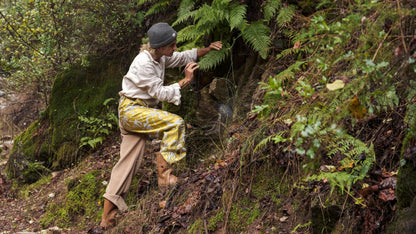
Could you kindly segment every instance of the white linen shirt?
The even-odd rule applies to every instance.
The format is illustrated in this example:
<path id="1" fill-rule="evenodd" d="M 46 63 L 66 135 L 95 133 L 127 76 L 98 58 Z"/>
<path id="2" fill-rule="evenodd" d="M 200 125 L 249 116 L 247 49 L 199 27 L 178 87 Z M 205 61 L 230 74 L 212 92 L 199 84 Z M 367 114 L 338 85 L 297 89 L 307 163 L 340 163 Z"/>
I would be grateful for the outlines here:
<path id="1" fill-rule="evenodd" d="M 163 56 L 160 58 L 160 62 L 155 61 L 149 52 L 145 50 L 137 55 L 130 66 L 129 70 L 123 78 L 122 85 L 122 90 L 119 94 L 133 99 L 138 98 L 144 101 L 147 105 L 152 106 L 157 105 L 159 101 L 165 101 L 179 105 L 181 96 L 179 83 L 175 83 L 171 85 L 164 86 L 165 67 L 166 68 L 185 66 L 188 62 L 195 62 L 197 59 L 197 48 L 182 52 L 174 52 L 171 57 Z"/>

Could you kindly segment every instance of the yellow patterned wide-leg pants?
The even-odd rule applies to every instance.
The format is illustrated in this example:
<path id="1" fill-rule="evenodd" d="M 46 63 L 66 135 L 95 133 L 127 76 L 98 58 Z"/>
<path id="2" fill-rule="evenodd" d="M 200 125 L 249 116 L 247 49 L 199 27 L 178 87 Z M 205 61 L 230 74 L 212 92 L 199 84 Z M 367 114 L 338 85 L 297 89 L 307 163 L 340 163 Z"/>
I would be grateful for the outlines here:
<path id="1" fill-rule="evenodd" d="M 161 110 L 147 107 L 140 99 L 130 99 L 122 96 L 119 105 L 119 117 L 120 125 L 122 125 L 126 131 L 152 136 L 161 140 L 161 147 L 160 151 L 165 160 L 170 164 L 178 161 L 182 159 L 186 156 L 185 139 L 185 126 L 184 121 L 180 116 Z"/>

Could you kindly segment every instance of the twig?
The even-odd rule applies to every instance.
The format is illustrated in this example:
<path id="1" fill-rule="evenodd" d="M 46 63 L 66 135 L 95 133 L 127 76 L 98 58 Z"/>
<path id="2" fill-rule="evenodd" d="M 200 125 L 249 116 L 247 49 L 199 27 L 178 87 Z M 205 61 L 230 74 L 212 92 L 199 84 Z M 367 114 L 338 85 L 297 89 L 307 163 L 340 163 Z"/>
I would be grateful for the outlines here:
<path id="1" fill-rule="evenodd" d="M 386 34 L 383 39 L 379 44 L 377 49 L 372 59 L 372 61 L 375 61 L 375 59 L 382 45 L 386 39 L 387 37 L 390 33 L 392 28 L 390 28 L 388 32 Z"/>
<path id="2" fill-rule="evenodd" d="M 401 34 L 402 43 L 406 54 L 408 53 L 407 48 L 405 43 L 404 38 L 403 30 L 401 26 L 401 22 L 402 18 L 400 5 L 399 0 L 396 0 L 398 10 L 399 16 L 400 14 L 400 19 L 399 26 Z"/>

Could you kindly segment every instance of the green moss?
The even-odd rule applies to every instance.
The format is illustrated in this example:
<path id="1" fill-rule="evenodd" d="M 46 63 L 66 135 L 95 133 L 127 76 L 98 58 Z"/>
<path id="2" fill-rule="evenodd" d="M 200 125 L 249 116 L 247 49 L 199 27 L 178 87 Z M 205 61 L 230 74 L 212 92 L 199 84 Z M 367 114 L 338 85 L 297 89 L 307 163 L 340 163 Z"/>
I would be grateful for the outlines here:
<path id="1" fill-rule="evenodd" d="M 407 164 L 400 168 L 399 171 L 397 181 L 397 190 L 396 192 L 398 204 L 399 208 L 404 208 L 409 207 L 413 200 L 416 196 L 416 170 L 411 163 L 407 163 Z"/>
<path id="2" fill-rule="evenodd" d="M 413 200 L 416 196 L 416 168 L 414 164 L 410 161 L 406 161 L 403 157 L 403 155 L 409 146 L 409 142 L 416 141 L 415 131 L 416 127 L 416 124 L 413 124 L 412 130 L 409 132 L 403 141 L 402 153 L 402 157 L 401 161 L 406 163 L 399 168 L 399 172 L 397 178 L 397 186 L 396 193 L 399 210 L 404 208 L 409 207 Z"/>
<path id="3" fill-rule="evenodd" d="M 81 115 L 88 117 L 107 118 L 108 109 L 104 109 L 103 102 L 109 98 L 115 98 L 117 101 L 117 94 L 120 89 L 121 79 L 124 67 L 120 60 L 96 58 L 90 58 L 90 66 L 87 68 L 80 66 L 74 66 L 56 77 L 52 91 L 49 105 L 43 113 L 40 119 L 33 124 L 15 140 L 15 146 L 8 161 L 7 170 L 7 175 L 11 178 L 15 178 L 21 176 L 29 163 L 41 162 L 46 167 L 56 169 L 66 168 L 72 166 L 78 159 L 83 157 L 88 150 L 78 150 L 83 133 L 81 128 L 82 124 L 78 118 Z M 115 101 L 111 110 L 116 113 L 117 104 Z"/>
<path id="4" fill-rule="evenodd" d="M 51 175 L 41 177 L 38 181 L 29 185 L 25 184 L 27 185 L 19 186 L 17 189 L 21 197 L 29 199 L 32 194 L 30 193 L 35 190 L 36 191 L 40 190 L 42 187 L 44 185 L 50 182 L 52 177 Z"/>
<path id="5" fill-rule="evenodd" d="M 207 227 L 209 231 L 215 231 L 217 227 L 218 223 L 223 222 L 224 220 L 223 210 L 220 210 L 217 214 L 209 219 Z"/>
<path id="6" fill-rule="evenodd" d="M 192 234 L 196 234 L 203 233 L 204 231 L 203 223 L 201 219 L 197 219 L 190 227 L 187 233 Z"/>
<path id="7" fill-rule="evenodd" d="M 76 163 L 77 157 L 78 147 L 72 142 L 66 142 L 62 144 L 62 145 L 58 150 L 53 161 L 52 167 L 55 171 L 56 170 L 62 169 L 65 165 L 71 165 L 75 163 Z"/>
<path id="8" fill-rule="evenodd" d="M 388 228 L 387 233 L 401 234 L 402 233 L 414 233 L 414 231 L 416 227 L 416 197 L 415 197 L 412 202 L 409 208 L 410 209 L 404 209 L 399 211 L 399 214 L 397 220 Z"/>
<path id="9" fill-rule="evenodd" d="M 282 201 L 278 198 L 282 195 L 285 194 L 289 191 L 287 184 L 289 183 L 282 182 L 282 173 L 284 173 L 279 170 L 265 167 L 264 168 L 258 169 L 252 184 L 252 192 L 259 200 L 265 196 L 271 198 L 272 202 L 273 200 L 278 207 Z"/>
<path id="10" fill-rule="evenodd" d="M 103 172 L 100 170 L 96 170 L 68 181 L 68 190 L 64 200 L 61 204 L 53 203 L 49 203 L 47 207 L 45 216 L 40 221 L 42 227 L 47 227 L 53 225 L 64 227 L 76 226 L 82 228 L 89 221 L 98 222 L 100 219 L 100 214 L 101 206 L 99 201 L 104 193 L 105 189 L 99 176 Z M 78 217 L 82 217 L 82 219 L 78 219 Z"/>
<path id="11" fill-rule="evenodd" d="M 22 179 L 27 183 L 33 183 L 35 182 L 48 172 L 49 172 L 49 170 L 39 162 L 35 162 L 33 163 L 28 163 L 26 168 L 23 172 L 22 175 Z"/>
<path id="12" fill-rule="evenodd" d="M 255 219 L 259 217 L 260 213 L 260 208 L 256 207 L 256 203 L 251 203 L 248 207 L 244 205 L 245 201 L 248 201 L 245 199 L 241 199 L 242 203 L 238 202 L 233 205 L 231 210 L 230 213 L 230 228 L 235 232 L 241 232 L 245 230 Z"/>

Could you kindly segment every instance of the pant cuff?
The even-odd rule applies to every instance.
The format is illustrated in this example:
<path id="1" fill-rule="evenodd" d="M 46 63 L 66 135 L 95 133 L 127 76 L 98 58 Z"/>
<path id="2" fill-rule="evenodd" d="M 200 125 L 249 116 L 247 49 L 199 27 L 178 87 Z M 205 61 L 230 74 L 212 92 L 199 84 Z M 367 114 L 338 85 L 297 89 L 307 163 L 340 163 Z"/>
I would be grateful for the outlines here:
<path id="1" fill-rule="evenodd" d="M 102 196 L 111 202 L 117 207 L 120 212 L 127 212 L 129 208 L 128 207 L 123 198 L 122 196 L 116 195 L 106 193 Z"/>

